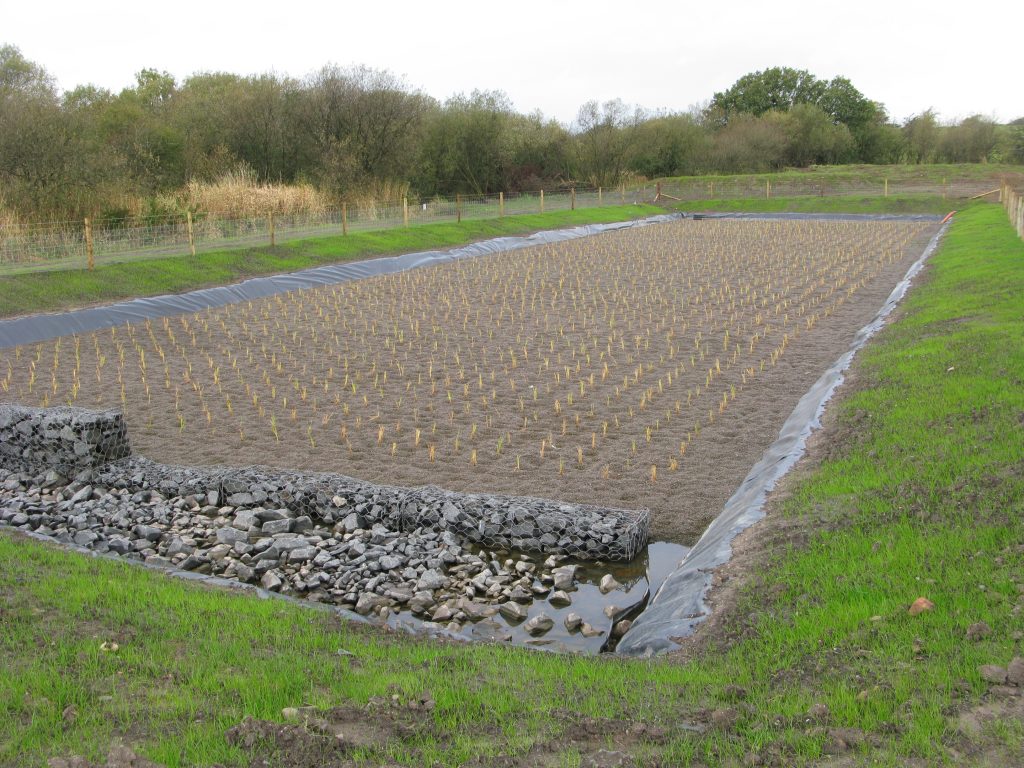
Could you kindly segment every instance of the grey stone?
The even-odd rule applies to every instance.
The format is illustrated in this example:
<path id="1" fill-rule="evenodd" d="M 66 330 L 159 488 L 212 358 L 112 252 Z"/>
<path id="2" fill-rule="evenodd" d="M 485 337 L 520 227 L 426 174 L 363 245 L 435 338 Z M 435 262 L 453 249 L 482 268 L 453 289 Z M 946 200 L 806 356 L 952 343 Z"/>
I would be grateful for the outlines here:
<path id="1" fill-rule="evenodd" d="M 283 583 L 280 577 L 274 571 L 269 571 L 264 573 L 260 581 L 261 586 L 268 591 L 279 591 Z"/>
<path id="2" fill-rule="evenodd" d="M 133 550 L 133 543 L 128 539 L 121 536 L 115 536 L 108 539 L 108 550 L 117 554 L 122 555 Z"/>
<path id="3" fill-rule="evenodd" d="M 535 636 L 543 634 L 550 630 L 554 624 L 554 620 L 545 613 L 541 613 L 528 620 L 524 625 L 524 629 L 531 635 Z"/>
<path id="4" fill-rule="evenodd" d="M 377 561 L 381 569 L 390 571 L 401 566 L 403 562 L 401 558 L 389 555 L 384 555 Z"/>
<path id="5" fill-rule="evenodd" d="M 564 618 L 564 625 L 569 632 L 574 632 L 580 629 L 580 628 L 583 623 L 583 618 L 577 613 L 571 612 Z"/>
<path id="6" fill-rule="evenodd" d="M 162 531 L 158 528 L 154 526 L 140 524 L 133 527 L 133 532 L 136 537 L 152 542 L 158 541 L 162 535 Z"/>
<path id="7" fill-rule="evenodd" d="M 512 639 L 512 635 L 507 628 L 494 621 L 486 620 L 478 623 L 473 626 L 471 633 L 475 638 L 482 641 L 501 642 L 507 642 Z"/>
<path id="8" fill-rule="evenodd" d="M 315 558 L 319 551 L 316 547 L 308 546 L 292 549 L 288 555 L 288 561 L 289 563 L 306 561 Z"/>
<path id="9" fill-rule="evenodd" d="M 550 605 L 557 607 L 564 607 L 570 605 L 572 601 L 571 597 L 564 590 L 559 590 L 552 593 L 549 599 Z"/>
<path id="10" fill-rule="evenodd" d="M 232 526 L 237 529 L 243 531 L 248 531 L 250 528 L 259 526 L 259 521 L 254 511 L 246 509 L 238 511 L 232 522 Z"/>
<path id="11" fill-rule="evenodd" d="M 291 532 L 293 524 L 293 520 L 287 518 L 265 521 L 261 528 L 262 532 L 269 535 Z"/>
<path id="12" fill-rule="evenodd" d="M 216 535 L 216 539 L 219 543 L 224 544 L 232 545 L 238 542 L 248 542 L 248 534 L 245 532 L 233 527 L 225 527 L 217 530 Z"/>
<path id="13" fill-rule="evenodd" d="M 510 621 L 524 621 L 528 616 L 528 609 L 519 603 L 509 601 L 499 606 L 498 611 L 503 617 Z"/>
<path id="14" fill-rule="evenodd" d="M 93 487 L 90 485 L 86 485 L 75 493 L 68 501 L 73 505 L 88 500 L 92 497 L 93 491 Z"/>
<path id="15" fill-rule="evenodd" d="M 447 584 L 448 580 L 443 574 L 431 569 L 424 572 L 419 578 L 416 584 L 417 591 L 431 591 L 442 588 Z"/>
<path id="16" fill-rule="evenodd" d="M 605 574 L 600 581 L 599 588 L 602 594 L 606 594 L 617 589 L 622 586 L 611 574 Z"/>
<path id="17" fill-rule="evenodd" d="M 1024 658 L 1020 657 L 1014 657 L 1010 662 L 1007 668 L 1007 683 L 1017 686 L 1024 687 Z"/>
<path id="18" fill-rule="evenodd" d="M 352 512 L 345 517 L 339 525 L 346 531 L 350 533 L 361 529 L 365 529 L 366 525 L 366 521 L 361 516 L 354 512 Z"/>
<path id="19" fill-rule="evenodd" d="M 408 603 L 409 609 L 418 614 L 426 613 L 432 610 L 436 604 L 433 595 L 429 592 L 421 591 L 414 594 Z"/>
<path id="20" fill-rule="evenodd" d="M 83 547 L 89 547 L 100 538 L 99 535 L 92 531 L 88 530 L 82 530 L 75 534 L 73 538 L 74 543 Z"/>
<path id="21" fill-rule="evenodd" d="M 383 599 L 381 596 L 367 592 L 360 595 L 355 605 L 354 610 L 361 615 L 367 615 L 382 604 Z"/>

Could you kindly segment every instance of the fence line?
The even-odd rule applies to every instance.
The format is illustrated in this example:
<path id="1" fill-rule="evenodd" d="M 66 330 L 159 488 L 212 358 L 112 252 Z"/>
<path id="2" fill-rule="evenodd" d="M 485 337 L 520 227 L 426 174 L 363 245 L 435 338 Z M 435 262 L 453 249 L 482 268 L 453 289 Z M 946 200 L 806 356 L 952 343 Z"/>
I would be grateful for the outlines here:
<path id="1" fill-rule="evenodd" d="M 949 198 L 967 198 L 980 193 L 992 182 L 956 180 L 940 183 L 918 181 L 884 182 L 846 181 L 819 181 L 752 176 L 681 180 L 612 189 L 572 189 L 553 192 L 458 195 L 453 199 L 438 198 L 342 204 L 341 208 L 322 211 L 232 218 L 192 212 L 180 215 L 101 222 L 90 221 L 0 226 L 0 274 L 76 268 L 156 257 L 195 254 L 230 248 L 278 244 L 299 239 L 345 235 L 355 232 L 414 226 L 419 224 L 491 218 L 545 212 L 676 199 L 682 201 L 789 196 L 940 194 Z"/>
<path id="2" fill-rule="evenodd" d="M 1007 183 L 1002 186 L 1000 194 L 1002 202 L 1011 223 L 1014 227 L 1019 237 L 1024 238 L 1024 195 L 1019 191 Z"/>

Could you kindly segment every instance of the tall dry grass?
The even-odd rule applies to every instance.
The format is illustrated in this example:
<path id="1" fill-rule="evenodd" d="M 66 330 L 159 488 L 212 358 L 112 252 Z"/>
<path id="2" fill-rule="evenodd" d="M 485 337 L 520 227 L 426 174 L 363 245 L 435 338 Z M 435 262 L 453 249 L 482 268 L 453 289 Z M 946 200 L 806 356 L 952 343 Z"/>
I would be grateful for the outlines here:
<path id="1" fill-rule="evenodd" d="M 272 214 L 322 213 L 330 207 L 329 198 L 309 184 L 260 184 L 252 168 L 241 165 L 212 182 L 190 181 L 176 199 L 180 208 L 226 218 L 252 218 Z"/>
<path id="2" fill-rule="evenodd" d="M 374 220 L 385 216 L 389 207 L 401 205 L 403 199 L 408 195 L 410 186 L 408 182 L 375 179 L 346 193 L 341 200 L 355 207 L 361 218 Z"/>

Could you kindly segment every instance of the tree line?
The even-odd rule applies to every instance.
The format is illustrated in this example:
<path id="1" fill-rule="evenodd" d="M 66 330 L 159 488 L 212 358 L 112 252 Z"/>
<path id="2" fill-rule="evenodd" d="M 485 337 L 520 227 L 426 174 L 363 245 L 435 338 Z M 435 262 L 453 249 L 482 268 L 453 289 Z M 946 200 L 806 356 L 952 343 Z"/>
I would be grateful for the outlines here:
<path id="1" fill-rule="evenodd" d="M 805 71 L 778 67 L 747 75 L 703 106 L 683 113 L 652 112 L 617 101 L 584 103 L 570 126 L 537 114 L 520 114 L 503 92 L 477 91 L 438 101 L 385 70 L 329 65 L 302 79 L 274 74 L 197 73 L 178 83 L 169 73 L 143 68 L 131 86 L 117 93 L 86 84 L 62 92 L 44 67 L 27 59 L 12 45 L 0 46 L 0 207 L 30 219 L 165 212 L 167 196 L 192 181 L 211 181 L 242 168 L 261 183 L 309 184 L 338 201 L 398 187 L 420 197 L 524 191 L 573 186 L 611 187 L 632 179 L 711 173 L 763 172 L 788 167 L 841 163 L 1024 162 L 1024 118 L 1004 126 L 977 114 L 953 124 L 942 124 L 930 109 L 899 125 L 891 121 L 882 105 L 865 97 L 844 77 L 824 81 Z"/>

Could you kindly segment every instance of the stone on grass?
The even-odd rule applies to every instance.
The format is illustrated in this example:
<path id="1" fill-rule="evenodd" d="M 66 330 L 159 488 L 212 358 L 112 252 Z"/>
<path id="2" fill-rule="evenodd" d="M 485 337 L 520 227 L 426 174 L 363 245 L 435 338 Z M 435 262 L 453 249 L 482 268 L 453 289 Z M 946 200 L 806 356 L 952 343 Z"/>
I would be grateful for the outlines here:
<path id="1" fill-rule="evenodd" d="M 1007 683 L 1007 668 L 996 665 L 987 664 L 979 666 L 978 671 L 983 680 L 992 684 L 1001 685 Z"/>
<path id="2" fill-rule="evenodd" d="M 1007 682 L 1015 686 L 1024 687 L 1024 658 L 1020 657 L 1014 657 L 1009 664 L 1007 668 Z"/>
<path id="3" fill-rule="evenodd" d="M 916 616 L 920 614 L 934 609 L 934 603 L 923 596 L 916 599 L 911 605 L 908 610 L 908 613 L 912 616 Z"/>
<path id="4" fill-rule="evenodd" d="M 992 629 L 985 621 L 979 621 L 969 626 L 966 632 L 966 638 L 971 641 L 977 641 L 986 638 L 992 634 Z"/>

